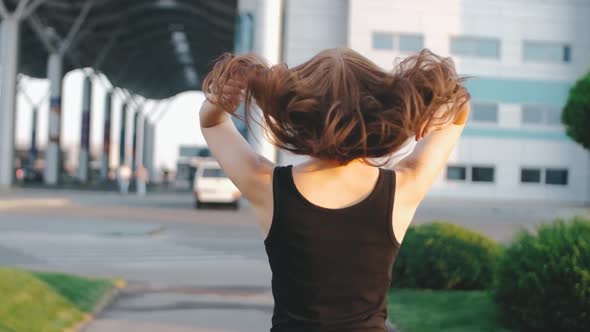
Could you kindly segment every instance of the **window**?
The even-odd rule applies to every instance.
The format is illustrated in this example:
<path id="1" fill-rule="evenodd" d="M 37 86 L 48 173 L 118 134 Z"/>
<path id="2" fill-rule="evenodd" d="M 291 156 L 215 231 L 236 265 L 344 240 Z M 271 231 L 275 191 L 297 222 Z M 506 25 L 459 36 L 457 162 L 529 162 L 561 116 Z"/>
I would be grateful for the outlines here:
<path id="1" fill-rule="evenodd" d="M 488 58 L 499 58 L 500 54 L 500 40 L 493 38 L 467 37 L 451 37 L 451 54 L 458 55 L 479 57 Z"/>
<path id="2" fill-rule="evenodd" d="M 546 184 L 557 185 L 567 185 L 568 183 L 568 170 L 566 169 L 546 169 L 545 172 L 545 182 Z"/>
<path id="3" fill-rule="evenodd" d="M 374 32 L 372 38 L 372 44 L 374 49 L 381 50 L 394 50 L 404 52 L 417 52 L 423 49 L 424 45 L 423 36 L 418 34 L 399 34 L 383 32 Z"/>
<path id="4" fill-rule="evenodd" d="M 544 62 L 565 63 L 571 62 L 571 46 L 566 44 L 549 42 L 525 41 L 523 43 L 523 60 L 528 61 Z"/>
<path id="5" fill-rule="evenodd" d="M 473 107 L 473 111 L 472 120 L 477 122 L 494 123 L 498 123 L 498 105 L 494 104 L 474 103 L 472 107 Z"/>
<path id="6" fill-rule="evenodd" d="M 242 13 L 237 18 L 235 35 L 234 44 L 234 48 L 236 52 L 240 54 L 252 52 L 254 45 L 254 19 L 253 14 L 249 13 Z"/>
<path id="7" fill-rule="evenodd" d="M 466 167 L 462 166 L 448 166 L 447 169 L 447 180 L 458 180 L 462 181 L 466 180 Z"/>
<path id="8" fill-rule="evenodd" d="M 226 176 L 222 169 L 214 168 L 205 168 L 203 171 L 203 177 L 216 178 L 221 178 L 226 177 Z"/>
<path id="9" fill-rule="evenodd" d="M 522 123 L 527 124 L 543 124 L 544 120 L 544 116 L 543 111 L 538 109 L 533 106 L 523 106 L 522 111 Z"/>
<path id="10" fill-rule="evenodd" d="M 522 124 L 543 125 L 557 126 L 561 125 L 561 113 L 562 113 L 560 108 L 542 105 L 522 105 Z"/>
<path id="11" fill-rule="evenodd" d="M 417 52 L 421 51 L 424 47 L 423 37 L 420 35 L 415 35 L 403 34 L 399 36 L 399 50 L 405 52 Z"/>
<path id="12" fill-rule="evenodd" d="M 562 123 L 561 119 L 562 117 L 562 113 L 560 109 L 547 109 L 546 112 L 546 123 L 549 125 L 561 125 Z"/>
<path id="13" fill-rule="evenodd" d="M 564 62 L 570 62 L 571 60 L 571 46 L 567 45 L 563 47 L 565 48 L 564 49 L 563 58 Z"/>
<path id="14" fill-rule="evenodd" d="M 391 33 L 378 32 L 374 32 L 372 38 L 372 44 L 374 49 L 385 50 L 393 50 L 394 48 L 394 35 Z"/>
<path id="15" fill-rule="evenodd" d="M 522 168 L 521 171 L 521 183 L 540 183 L 541 181 L 541 169 L 529 168 Z"/>
<path id="16" fill-rule="evenodd" d="M 473 167 L 472 170 L 472 181 L 475 182 L 494 182 L 494 167 Z"/>

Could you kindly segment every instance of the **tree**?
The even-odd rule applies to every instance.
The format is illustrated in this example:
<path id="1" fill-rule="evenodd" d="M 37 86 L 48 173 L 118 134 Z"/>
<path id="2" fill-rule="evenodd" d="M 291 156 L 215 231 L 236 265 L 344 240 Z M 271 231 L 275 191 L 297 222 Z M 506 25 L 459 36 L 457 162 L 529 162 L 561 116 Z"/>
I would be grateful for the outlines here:
<path id="1" fill-rule="evenodd" d="M 567 103 L 562 114 L 562 122 L 565 123 L 567 135 L 582 145 L 585 149 L 590 150 L 590 73 L 578 80 L 576 83 L 570 90 Z"/>

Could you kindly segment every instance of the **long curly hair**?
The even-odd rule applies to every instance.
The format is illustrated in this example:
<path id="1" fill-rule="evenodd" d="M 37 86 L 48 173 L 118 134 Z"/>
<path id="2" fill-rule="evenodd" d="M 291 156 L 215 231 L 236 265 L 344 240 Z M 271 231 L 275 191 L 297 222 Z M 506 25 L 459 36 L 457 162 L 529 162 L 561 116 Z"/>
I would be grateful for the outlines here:
<path id="1" fill-rule="evenodd" d="M 441 123 L 451 121 L 470 96 L 462 84 L 464 78 L 458 76 L 451 58 L 442 58 L 428 50 L 407 58 L 397 64 L 392 72 L 386 72 L 365 57 L 347 47 L 324 50 L 300 66 L 289 68 L 284 64 L 271 66 L 264 58 L 254 54 L 241 55 L 225 54 L 216 63 L 204 80 L 202 89 L 208 98 L 216 91 L 221 91 L 231 78 L 245 82 L 245 119 L 248 124 L 261 121 L 266 127 L 273 144 L 292 153 L 345 164 L 360 157 L 365 160 L 387 156 L 394 152 L 443 106 L 446 110 L 433 121 Z M 219 107 L 231 111 L 236 107 L 220 97 L 216 102 Z M 254 102 L 261 109 L 261 118 L 252 108 Z"/>

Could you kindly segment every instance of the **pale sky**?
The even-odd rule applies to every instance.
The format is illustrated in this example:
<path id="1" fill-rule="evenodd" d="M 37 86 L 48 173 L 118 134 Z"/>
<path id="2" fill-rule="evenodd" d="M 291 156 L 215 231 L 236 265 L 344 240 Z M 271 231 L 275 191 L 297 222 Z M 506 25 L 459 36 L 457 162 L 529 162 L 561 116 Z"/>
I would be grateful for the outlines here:
<path id="1" fill-rule="evenodd" d="M 167 111 L 157 123 L 157 135 L 155 147 L 154 166 L 158 168 L 165 166 L 169 168 L 175 168 L 179 145 L 204 145 L 205 143 L 199 128 L 198 117 L 198 110 L 204 99 L 203 94 L 199 91 L 181 93 L 171 99 Z M 81 70 L 76 70 L 67 74 L 64 79 L 63 91 L 61 140 L 63 148 L 73 152 L 71 160 L 77 164 L 81 130 L 81 112 L 83 79 L 84 75 Z M 22 88 L 34 103 L 41 101 L 39 110 L 37 140 L 38 146 L 43 149 L 47 141 L 48 135 L 48 98 L 44 98 L 47 94 L 49 85 L 46 80 L 23 77 L 21 84 Z M 91 150 L 97 152 L 102 150 L 104 112 L 105 80 L 94 78 L 93 91 L 91 125 Z M 18 148 L 29 149 L 31 138 L 31 126 L 32 106 L 22 92 L 18 93 L 16 119 L 15 143 Z M 111 133 L 111 163 L 115 162 L 118 158 L 119 130 L 120 126 L 121 94 L 115 94 L 112 113 L 113 129 Z M 147 101 L 143 110 L 151 110 L 154 106 L 154 101 Z M 128 119 L 128 132 L 131 132 L 131 121 Z M 165 102 L 159 106 L 163 110 Z"/>

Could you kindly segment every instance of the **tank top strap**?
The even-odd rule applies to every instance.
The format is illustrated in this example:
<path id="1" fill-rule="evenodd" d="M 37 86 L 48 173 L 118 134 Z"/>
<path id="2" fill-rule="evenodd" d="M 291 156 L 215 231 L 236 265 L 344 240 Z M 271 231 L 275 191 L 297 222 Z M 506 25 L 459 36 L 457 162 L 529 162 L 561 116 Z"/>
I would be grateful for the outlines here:
<path id="1" fill-rule="evenodd" d="M 278 224 L 280 217 L 281 201 L 284 200 L 284 194 L 281 192 L 288 188 L 290 179 L 289 174 L 292 166 L 276 166 L 273 171 L 272 185 L 273 199 L 273 211 L 271 223 L 269 231 L 264 243 L 271 241 L 274 236 L 273 234 L 277 232 Z"/>
<path id="2" fill-rule="evenodd" d="M 395 199 L 396 179 L 396 174 L 394 170 L 390 169 L 385 169 L 381 168 L 382 175 L 379 183 L 380 189 L 387 201 L 387 216 L 384 220 L 386 229 L 389 236 L 391 240 L 396 247 L 400 247 L 400 244 L 395 236 L 393 229 L 393 212 Z"/>

